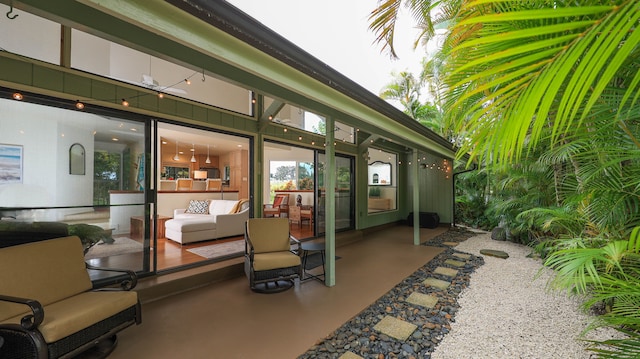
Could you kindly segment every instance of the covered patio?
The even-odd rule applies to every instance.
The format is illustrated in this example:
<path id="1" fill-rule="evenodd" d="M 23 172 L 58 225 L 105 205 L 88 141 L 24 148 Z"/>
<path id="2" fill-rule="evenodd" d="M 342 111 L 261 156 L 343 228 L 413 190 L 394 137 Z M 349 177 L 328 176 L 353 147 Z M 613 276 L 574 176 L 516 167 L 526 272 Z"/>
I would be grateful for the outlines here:
<path id="1" fill-rule="evenodd" d="M 315 344 L 381 297 L 397 284 L 443 252 L 447 247 L 413 245 L 413 228 L 408 226 L 393 226 L 366 234 L 362 240 L 336 248 L 336 268 L 340 275 L 336 278 L 339 285 L 328 287 L 316 280 L 305 281 L 290 290 L 275 294 L 257 294 L 249 289 L 247 278 L 243 276 L 158 299 L 150 297 L 141 288 L 145 316 L 143 325 L 130 329 L 120 337 L 118 349 L 111 355 L 112 359 L 139 357 L 185 357 L 256 358 L 261 357 L 294 358 L 304 353 Z M 445 226 L 434 229 L 420 229 L 421 244 L 449 230 Z M 230 265 L 243 260 L 235 258 Z"/>

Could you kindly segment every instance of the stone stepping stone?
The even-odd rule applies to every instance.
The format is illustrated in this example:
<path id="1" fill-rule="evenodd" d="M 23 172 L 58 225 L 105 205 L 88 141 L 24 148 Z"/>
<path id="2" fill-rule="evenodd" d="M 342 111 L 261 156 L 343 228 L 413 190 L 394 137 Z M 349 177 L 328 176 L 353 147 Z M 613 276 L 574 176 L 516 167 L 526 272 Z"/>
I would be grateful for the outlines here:
<path id="1" fill-rule="evenodd" d="M 422 282 L 424 285 L 434 287 L 443 290 L 448 288 L 451 283 L 447 281 L 442 280 L 430 277 L 431 278 L 428 278 Z"/>
<path id="2" fill-rule="evenodd" d="M 496 250 L 487 249 L 484 249 L 480 250 L 480 253 L 488 256 L 491 256 L 499 258 L 506 259 L 509 257 L 508 253 L 502 251 Z"/>
<path id="3" fill-rule="evenodd" d="M 468 260 L 472 257 L 471 256 L 470 254 L 457 253 L 454 253 L 453 256 L 463 260 Z"/>
<path id="4" fill-rule="evenodd" d="M 465 262 L 455 260 L 451 259 L 446 259 L 444 263 L 451 266 L 456 267 L 464 267 L 465 263 Z"/>
<path id="5" fill-rule="evenodd" d="M 374 326 L 374 330 L 376 330 L 390 337 L 392 337 L 401 341 L 405 341 L 417 328 L 417 326 L 408 322 L 390 316 L 386 316 Z"/>
<path id="6" fill-rule="evenodd" d="M 443 242 L 442 244 L 450 247 L 454 247 L 458 245 L 460 243 L 456 242 Z"/>
<path id="7" fill-rule="evenodd" d="M 346 352 L 337 359 L 364 359 L 364 358 L 354 353 L 350 352 Z"/>
<path id="8" fill-rule="evenodd" d="M 434 308 L 437 302 L 438 302 L 438 298 L 434 296 L 416 292 L 412 292 L 406 300 L 406 302 L 424 307 L 429 308 Z"/>
<path id="9" fill-rule="evenodd" d="M 437 267 L 434 271 L 434 273 L 444 275 L 449 277 L 453 277 L 457 276 L 458 272 L 459 271 L 451 268 L 441 267 Z"/>

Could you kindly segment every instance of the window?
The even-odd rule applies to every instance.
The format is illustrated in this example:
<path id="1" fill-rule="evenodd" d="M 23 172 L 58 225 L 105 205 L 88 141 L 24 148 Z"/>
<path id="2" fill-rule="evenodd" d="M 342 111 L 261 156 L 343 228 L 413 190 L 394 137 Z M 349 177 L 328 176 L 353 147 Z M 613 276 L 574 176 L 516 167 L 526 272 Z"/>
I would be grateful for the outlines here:
<path id="1" fill-rule="evenodd" d="M 61 25 L 43 18 L 27 13 L 15 8 L 12 11 L 19 16 L 11 21 L 4 17 L 0 23 L 0 50 L 7 51 L 39 60 L 55 64 L 60 64 L 60 47 Z M 0 4 L 0 12 L 5 15 L 10 8 L 4 4 Z"/>
<path id="2" fill-rule="evenodd" d="M 393 210 L 397 209 L 397 189 L 396 185 L 397 163 L 397 156 L 398 155 L 377 149 L 370 148 L 368 152 L 369 163 L 368 168 L 368 213 L 375 213 L 385 211 Z"/>
<path id="3" fill-rule="evenodd" d="M 121 255 L 120 249 L 126 247 L 131 253 L 148 251 L 148 244 L 131 240 L 131 217 L 144 215 L 146 206 L 144 192 L 140 189 L 138 180 L 140 165 L 138 159 L 146 153 L 144 136 L 146 123 L 104 114 L 100 115 L 18 101 L 0 99 L 0 111 L 4 116 L 0 117 L 0 143 L 21 146 L 23 166 L 21 183 L 0 183 L 0 217 L 13 219 L 14 223 L 39 223 L 38 228 L 79 236 L 88 251 L 86 260 Z M 136 271 L 148 271 L 150 263 L 142 260 L 143 256 L 137 253 L 132 261 L 127 261 L 124 267 Z M 114 244 L 109 246 L 97 245 L 98 241 Z"/>
<path id="4" fill-rule="evenodd" d="M 72 33 L 71 67 L 167 94 L 192 100 L 222 108 L 246 115 L 252 115 L 251 91 L 205 74 L 201 69 L 190 69 L 150 55 L 100 38 L 74 29 Z"/>

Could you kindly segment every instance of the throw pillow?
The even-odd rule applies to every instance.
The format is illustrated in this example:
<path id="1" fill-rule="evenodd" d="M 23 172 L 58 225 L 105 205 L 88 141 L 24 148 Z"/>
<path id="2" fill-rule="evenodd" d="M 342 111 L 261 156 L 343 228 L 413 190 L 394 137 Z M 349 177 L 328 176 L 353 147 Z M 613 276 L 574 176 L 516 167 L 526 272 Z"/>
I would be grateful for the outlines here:
<path id="1" fill-rule="evenodd" d="M 198 214 L 209 214 L 209 200 L 190 200 L 189 206 L 185 213 Z"/>
<path id="2" fill-rule="evenodd" d="M 237 213 L 240 203 L 240 201 L 236 202 L 230 211 L 229 214 L 232 214 Z"/>

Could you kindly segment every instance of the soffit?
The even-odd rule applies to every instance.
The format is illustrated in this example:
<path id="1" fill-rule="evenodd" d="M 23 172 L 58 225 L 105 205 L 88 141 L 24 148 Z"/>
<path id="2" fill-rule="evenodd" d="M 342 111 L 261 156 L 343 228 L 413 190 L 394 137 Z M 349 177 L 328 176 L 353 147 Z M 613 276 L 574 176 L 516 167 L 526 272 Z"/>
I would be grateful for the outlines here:
<path id="1" fill-rule="evenodd" d="M 381 133 L 392 133 L 391 138 L 396 138 L 405 144 L 411 143 L 413 147 L 429 150 L 451 158 L 454 152 L 450 146 L 443 145 L 350 97 L 231 35 L 183 11 L 165 1 L 155 0 L 24 0 L 18 5 L 28 11 L 100 36 L 119 43 L 186 66 L 221 75 L 235 83 L 282 99 L 292 103 L 306 106 L 313 110 L 341 121 L 351 117 L 379 129 Z"/>

